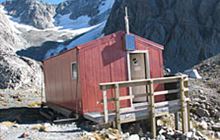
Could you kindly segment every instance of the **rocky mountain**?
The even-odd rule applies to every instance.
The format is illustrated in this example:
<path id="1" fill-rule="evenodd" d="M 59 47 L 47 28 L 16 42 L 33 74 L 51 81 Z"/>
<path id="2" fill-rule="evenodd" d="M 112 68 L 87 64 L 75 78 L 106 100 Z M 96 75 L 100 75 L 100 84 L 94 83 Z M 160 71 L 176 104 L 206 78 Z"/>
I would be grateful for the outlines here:
<path id="1" fill-rule="evenodd" d="M 41 69 L 38 63 L 30 59 L 23 57 L 17 56 L 15 52 L 20 48 L 24 47 L 23 46 L 26 42 L 23 38 L 19 36 L 18 31 L 11 24 L 9 20 L 6 16 L 1 10 L 0 13 L 0 31 L 1 29 L 0 36 L 0 85 L 0 89 L 12 89 L 32 87 L 36 87 L 36 88 L 40 86 L 41 76 Z"/>
<path id="2" fill-rule="evenodd" d="M 60 15 L 69 15 L 69 18 L 73 20 L 74 20 L 80 17 L 81 16 L 87 16 L 91 18 L 91 19 L 89 22 L 90 25 L 94 25 L 96 24 L 104 21 L 107 20 L 108 16 L 111 11 L 111 8 L 114 2 L 114 0 L 111 1 L 107 0 L 94 0 L 90 1 L 86 0 L 70 0 L 63 2 L 58 5 L 56 10 L 57 16 L 57 17 Z"/>
<path id="3" fill-rule="evenodd" d="M 216 0 L 203 1 L 197 0 L 187 0 L 183 1 L 177 0 L 162 0 L 158 1 L 152 0 L 117 0 L 114 5 L 106 26 L 104 30 L 104 34 L 109 34 L 116 31 L 120 30 L 124 30 L 124 7 L 127 6 L 129 15 L 131 32 L 159 43 L 164 45 L 165 47 L 164 55 L 166 68 L 167 67 L 171 68 L 173 72 L 181 71 L 189 68 L 205 59 L 206 59 L 220 52 L 220 46 L 219 48 L 220 40 L 220 1 Z"/>
<path id="4" fill-rule="evenodd" d="M 9 1 L 4 3 L 4 6 L 9 15 L 10 15 L 14 17 L 14 20 L 16 20 L 21 23 L 34 26 L 35 27 L 41 29 L 49 28 L 54 27 L 54 23 L 53 25 L 54 20 L 53 18 L 55 14 L 55 10 L 56 6 L 43 3 L 37 0 L 16 0 L 12 1 Z"/>
<path id="5" fill-rule="evenodd" d="M 41 83 L 43 83 L 41 65 L 38 61 L 40 61 L 46 58 L 78 45 L 100 37 L 101 35 L 107 19 L 110 13 L 114 0 L 96 0 L 92 1 L 82 0 L 72 0 L 65 1 L 57 5 L 50 5 L 38 0 L 14 0 L 3 2 L 0 6 L 0 42 L 1 40 L 0 49 L 0 89 L 4 89 L 35 88 L 41 88 Z"/>

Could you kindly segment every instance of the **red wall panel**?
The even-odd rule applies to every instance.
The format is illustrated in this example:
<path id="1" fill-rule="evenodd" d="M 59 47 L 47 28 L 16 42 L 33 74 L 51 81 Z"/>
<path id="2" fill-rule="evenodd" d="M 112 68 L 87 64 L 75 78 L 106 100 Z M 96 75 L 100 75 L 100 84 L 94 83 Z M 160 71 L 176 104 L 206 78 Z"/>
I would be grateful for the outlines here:
<path id="1" fill-rule="evenodd" d="M 127 66 L 126 61 L 126 52 L 122 49 L 123 42 L 121 34 L 112 34 L 101 39 L 91 42 L 79 47 L 79 62 L 80 60 L 79 68 L 81 73 L 80 75 L 82 99 L 83 103 L 83 112 L 103 112 L 103 106 L 100 102 L 102 99 L 102 94 L 99 88 L 99 83 L 118 81 L 122 81 L 127 80 L 127 71 L 125 70 Z M 107 93 L 109 98 L 113 97 L 114 92 L 110 89 Z M 121 89 L 121 95 L 128 95 L 127 89 Z M 120 104 L 124 107 L 129 106 L 129 101 L 125 101 Z M 114 109 L 113 103 L 109 103 L 109 109 L 112 110 Z"/>
<path id="2" fill-rule="evenodd" d="M 80 111 L 80 105 L 81 101 L 80 100 L 81 98 L 79 92 L 80 85 L 79 80 L 77 83 L 77 80 L 72 80 L 71 69 L 71 63 L 77 61 L 77 49 L 73 49 L 69 51 L 60 55 L 44 61 L 44 66 L 43 64 L 45 76 L 46 81 L 45 81 L 46 101 L 49 103 L 55 104 L 72 110 L 77 112 Z"/>

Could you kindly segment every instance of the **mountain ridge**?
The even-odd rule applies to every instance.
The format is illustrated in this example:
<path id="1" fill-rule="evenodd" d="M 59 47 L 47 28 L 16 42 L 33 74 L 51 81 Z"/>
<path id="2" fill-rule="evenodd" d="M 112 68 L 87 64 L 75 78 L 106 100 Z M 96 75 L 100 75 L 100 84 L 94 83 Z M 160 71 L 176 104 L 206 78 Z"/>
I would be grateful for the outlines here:
<path id="1" fill-rule="evenodd" d="M 116 31 L 120 30 L 124 30 L 124 7 L 127 6 L 129 15 L 130 25 L 131 32 L 143 37 L 149 39 L 165 46 L 164 55 L 164 60 L 166 67 L 171 68 L 173 72 L 183 71 L 202 61 L 203 60 L 220 53 L 220 34 L 219 30 L 220 20 L 220 2 L 216 0 L 204 1 L 198 1 L 188 0 L 184 1 L 172 0 L 163 1 L 145 0 L 131 1 L 133 0 L 117 0 L 113 7 L 104 31 L 105 34 L 109 34 Z"/>

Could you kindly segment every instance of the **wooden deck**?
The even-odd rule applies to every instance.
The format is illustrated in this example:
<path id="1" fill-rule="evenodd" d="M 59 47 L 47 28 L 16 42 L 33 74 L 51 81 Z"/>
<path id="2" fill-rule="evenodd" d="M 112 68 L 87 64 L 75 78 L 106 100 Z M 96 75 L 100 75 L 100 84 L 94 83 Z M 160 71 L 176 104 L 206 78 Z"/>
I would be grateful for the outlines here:
<path id="1" fill-rule="evenodd" d="M 90 120 L 100 124 L 107 124 L 113 122 L 115 122 L 117 130 L 121 131 L 121 124 L 124 123 L 132 122 L 145 119 L 150 119 L 151 125 L 151 131 L 154 139 L 156 136 L 156 117 L 166 115 L 164 114 L 181 112 L 182 125 L 182 129 L 183 133 L 187 132 L 190 128 L 189 107 L 188 86 L 188 77 L 184 75 L 180 76 L 168 77 L 148 79 L 136 80 L 116 82 L 106 83 L 100 83 L 100 89 L 102 90 L 103 98 L 102 102 L 103 104 L 103 112 L 96 112 L 88 113 L 84 114 L 84 117 Z M 120 88 L 124 87 L 131 88 L 135 86 L 142 86 L 146 86 L 147 93 L 140 95 L 146 97 L 148 102 L 136 103 L 132 102 L 135 97 L 131 92 L 129 96 L 120 96 Z M 167 95 L 169 94 L 177 94 L 176 99 L 169 101 L 165 101 L 157 103 L 155 101 L 155 96 L 162 95 Z M 166 84 L 170 83 L 174 83 L 179 86 L 177 86 L 173 89 L 165 89 L 161 91 L 154 91 L 155 84 Z M 122 108 L 119 102 L 123 100 L 130 100 L 131 106 L 127 108 Z M 113 89 L 115 94 L 114 98 L 109 99 L 107 95 L 107 90 Z M 109 102 L 114 102 L 115 110 L 113 111 L 108 110 L 108 106 Z M 176 123 L 178 125 L 178 119 Z"/>
<path id="2" fill-rule="evenodd" d="M 121 123 L 135 122 L 136 121 L 146 119 L 150 117 L 150 110 L 149 106 L 147 102 L 143 102 L 145 103 L 136 103 L 132 105 L 135 107 L 131 108 L 127 108 L 121 109 L 120 116 Z M 181 105 L 180 100 L 172 100 L 174 101 L 169 101 L 157 103 L 155 105 L 155 115 L 157 116 L 161 116 L 168 113 L 175 113 L 179 111 L 180 111 L 181 107 L 179 106 Z M 91 112 L 93 113 L 88 113 L 84 114 L 84 117 L 89 120 L 90 120 L 99 124 L 104 124 L 105 122 L 104 118 L 104 114 L 99 112 Z M 109 113 L 108 116 L 109 119 L 108 122 L 114 122 L 116 119 L 116 113 Z"/>

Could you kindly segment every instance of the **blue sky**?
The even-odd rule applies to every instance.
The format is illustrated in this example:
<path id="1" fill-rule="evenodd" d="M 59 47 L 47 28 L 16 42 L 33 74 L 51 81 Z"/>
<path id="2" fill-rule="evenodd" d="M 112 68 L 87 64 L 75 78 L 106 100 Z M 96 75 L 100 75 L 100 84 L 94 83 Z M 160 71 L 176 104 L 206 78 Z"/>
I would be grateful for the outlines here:
<path id="1" fill-rule="evenodd" d="M 41 0 L 49 3 L 55 3 L 56 4 L 64 0 Z M 6 1 L 4 0 L 0 0 L 0 2 Z"/>

